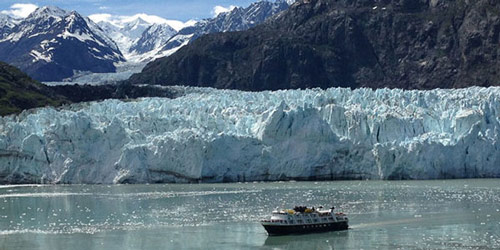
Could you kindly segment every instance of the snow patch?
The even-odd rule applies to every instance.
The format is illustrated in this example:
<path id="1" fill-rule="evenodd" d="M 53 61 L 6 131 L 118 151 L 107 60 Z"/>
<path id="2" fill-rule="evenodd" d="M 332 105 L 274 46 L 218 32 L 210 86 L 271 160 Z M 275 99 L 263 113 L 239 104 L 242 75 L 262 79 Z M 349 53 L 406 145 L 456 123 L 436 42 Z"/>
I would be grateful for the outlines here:
<path id="1" fill-rule="evenodd" d="M 42 60 L 46 62 L 51 62 L 52 60 L 52 54 L 50 53 L 46 53 L 49 51 L 38 52 L 40 51 L 32 50 L 30 53 L 30 57 L 31 55 L 34 59 L 33 58 L 32 62 L 36 62 Z"/>

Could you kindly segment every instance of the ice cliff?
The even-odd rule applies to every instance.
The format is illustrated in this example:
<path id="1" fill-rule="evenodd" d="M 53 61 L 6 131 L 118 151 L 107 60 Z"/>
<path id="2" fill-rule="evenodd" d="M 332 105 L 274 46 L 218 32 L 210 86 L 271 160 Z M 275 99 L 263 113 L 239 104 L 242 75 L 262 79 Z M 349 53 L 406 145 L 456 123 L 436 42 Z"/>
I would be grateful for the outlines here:
<path id="1" fill-rule="evenodd" d="M 0 183 L 117 183 L 206 182 L 303 179 L 416 179 L 500 177 L 500 88 L 472 88 L 468 89 L 419 91 L 357 89 L 297 90 L 255 93 L 212 89 L 196 89 L 190 93 L 176 99 L 148 98 L 126 102 L 114 100 L 76 105 L 62 109 L 44 108 L 0 119 Z"/>

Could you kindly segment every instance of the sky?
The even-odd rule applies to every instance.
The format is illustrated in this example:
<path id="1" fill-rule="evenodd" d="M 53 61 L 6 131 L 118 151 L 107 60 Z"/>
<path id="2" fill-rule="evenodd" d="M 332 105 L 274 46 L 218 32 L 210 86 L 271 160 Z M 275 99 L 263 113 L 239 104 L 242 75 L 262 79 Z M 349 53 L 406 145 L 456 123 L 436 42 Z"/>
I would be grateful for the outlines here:
<path id="1" fill-rule="evenodd" d="M 105 13 L 113 15 L 129 16 L 142 13 L 159 16 L 168 19 L 183 21 L 196 20 L 213 17 L 218 13 L 236 6 L 246 6 L 258 0 L 50 0 L 35 0 L 31 1 L 15 0 L 0 0 L 0 11 L 5 14 L 16 16 L 28 15 L 36 6 L 44 6 L 49 5 L 58 7 L 69 10 L 75 10 L 81 14 L 86 16 Z"/>

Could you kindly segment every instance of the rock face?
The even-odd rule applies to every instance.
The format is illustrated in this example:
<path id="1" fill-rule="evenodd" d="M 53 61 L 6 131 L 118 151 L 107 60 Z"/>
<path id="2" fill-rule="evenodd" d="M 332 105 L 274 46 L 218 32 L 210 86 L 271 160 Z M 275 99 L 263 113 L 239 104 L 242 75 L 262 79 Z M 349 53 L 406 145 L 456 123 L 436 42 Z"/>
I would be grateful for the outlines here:
<path id="1" fill-rule="evenodd" d="M 157 60 L 146 66 L 142 73 L 135 75 L 129 80 L 133 83 L 143 83 L 173 85 L 178 84 L 247 90 L 268 90 L 296 88 L 341 86 L 348 87 L 385 87 L 411 89 L 456 88 L 475 85 L 487 86 L 500 84 L 500 2 L 493 0 L 337 0 L 300 0 L 271 21 L 244 32 L 234 32 L 204 36 L 169 57 Z"/>
<path id="2" fill-rule="evenodd" d="M 65 98 L 58 95 L 48 87 L 43 85 L 40 83 L 33 80 L 18 69 L 2 62 L 0 62 L 0 116 L 16 113 L 20 113 L 22 110 L 50 105 L 53 106 L 57 106 L 63 103 L 67 102 Z"/>
<path id="3" fill-rule="evenodd" d="M 270 17 L 276 15 L 289 7 L 289 2 L 283 0 L 279 0 L 275 2 L 265 1 L 258 1 L 245 8 L 238 7 L 228 12 L 221 13 L 217 17 L 203 20 L 192 26 L 182 29 L 168 40 L 152 58 L 157 58 L 170 55 L 183 46 L 198 39 L 202 35 L 214 33 L 246 30 L 263 22 Z"/>
<path id="4" fill-rule="evenodd" d="M 0 59 L 18 67 L 36 80 L 45 81 L 58 81 L 74 75 L 74 71 L 107 72 L 115 72 L 114 62 L 124 61 L 123 56 L 114 42 L 94 23 L 89 19 L 83 17 L 76 12 L 70 12 L 54 7 L 43 7 L 38 9 L 17 25 L 13 27 L 11 33 L 0 41 Z"/>
<path id="5" fill-rule="evenodd" d="M 473 88 L 457 90 L 410 91 L 382 89 L 378 90 L 333 88 L 325 90 L 293 90 L 256 93 L 224 90 L 196 89 L 177 99 L 149 98 L 126 102 L 115 100 L 75 105 L 63 110 L 45 108 L 12 116 L 0 118 L 0 183 L 127 183 L 248 181 L 261 180 L 403 179 L 466 178 L 500 177 L 500 88 Z"/>

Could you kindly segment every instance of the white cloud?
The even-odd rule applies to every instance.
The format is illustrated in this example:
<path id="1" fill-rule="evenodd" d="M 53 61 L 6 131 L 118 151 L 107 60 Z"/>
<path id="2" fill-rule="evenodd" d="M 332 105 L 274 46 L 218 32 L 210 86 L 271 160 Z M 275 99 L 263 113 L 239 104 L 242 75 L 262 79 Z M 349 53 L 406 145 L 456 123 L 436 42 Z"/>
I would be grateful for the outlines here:
<path id="1" fill-rule="evenodd" d="M 185 23 L 177 20 L 166 20 L 166 23 L 171 27 L 177 31 L 181 30 L 183 28 L 188 26 L 192 26 L 192 22 L 191 24 L 190 21 L 189 21 Z"/>
<path id="2" fill-rule="evenodd" d="M 107 22 L 111 22 L 112 18 L 112 15 L 110 14 L 103 13 L 101 14 L 95 14 L 88 16 L 90 19 L 96 23 L 103 21 Z"/>
<path id="3" fill-rule="evenodd" d="M 6 14 L 16 18 L 25 18 L 34 11 L 38 8 L 38 6 L 34 4 L 27 4 L 17 3 L 10 6 L 10 10 L 5 10 L 0 12 L 3 14 Z"/>
<path id="4" fill-rule="evenodd" d="M 237 7 L 238 6 L 231 5 L 228 7 L 226 7 L 218 5 L 213 8 L 212 13 L 214 16 L 215 17 L 219 15 L 221 13 L 232 11 L 233 9 Z"/>
<path id="5" fill-rule="evenodd" d="M 191 19 L 189 20 L 188 21 L 184 23 L 184 27 L 187 27 L 194 26 L 198 21 Z"/>

